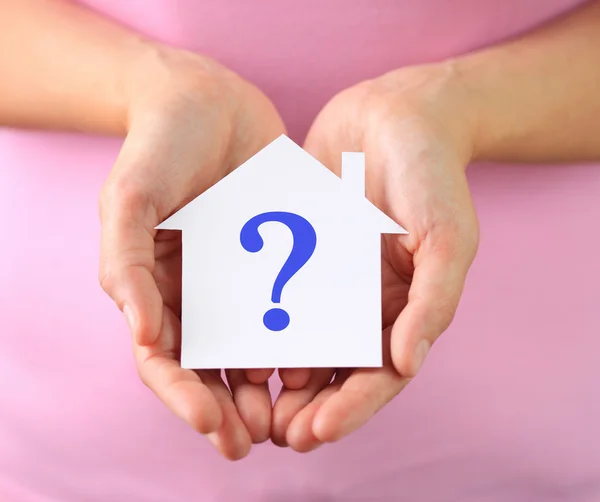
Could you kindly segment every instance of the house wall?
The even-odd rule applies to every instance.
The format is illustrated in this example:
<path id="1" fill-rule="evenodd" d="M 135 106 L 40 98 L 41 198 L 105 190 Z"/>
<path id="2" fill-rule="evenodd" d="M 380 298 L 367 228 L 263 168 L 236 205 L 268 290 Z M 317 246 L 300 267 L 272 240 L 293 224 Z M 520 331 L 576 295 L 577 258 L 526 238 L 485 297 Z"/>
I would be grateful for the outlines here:
<path id="1" fill-rule="evenodd" d="M 214 210 L 210 217 L 198 219 L 194 226 L 184 231 L 183 334 L 182 365 L 186 367 L 205 367 L 208 360 L 216 367 L 249 367 L 247 353 L 263 355 L 252 359 L 254 367 L 303 366 L 302 356 L 306 354 L 308 366 L 358 366 L 357 356 L 378 365 L 381 353 L 380 338 L 381 315 L 380 284 L 380 235 L 364 223 L 359 210 L 333 205 L 329 194 L 315 192 L 309 200 L 305 194 L 282 190 L 269 197 L 250 198 L 242 205 L 229 204 L 226 210 Z M 317 234 L 317 243 L 313 256 L 283 288 L 280 307 L 289 313 L 291 322 L 283 332 L 272 332 L 265 328 L 262 319 L 265 312 L 272 307 L 271 296 L 274 281 L 290 252 L 293 242 L 291 231 L 283 224 L 276 222 L 265 223 L 259 229 L 265 245 L 258 253 L 249 253 L 240 244 L 239 233 L 246 221 L 256 214 L 268 211 L 290 211 L 305 217 L 313 226 Z M 365 337 L 370 335 L 372 340 L 365 345 Z"/>

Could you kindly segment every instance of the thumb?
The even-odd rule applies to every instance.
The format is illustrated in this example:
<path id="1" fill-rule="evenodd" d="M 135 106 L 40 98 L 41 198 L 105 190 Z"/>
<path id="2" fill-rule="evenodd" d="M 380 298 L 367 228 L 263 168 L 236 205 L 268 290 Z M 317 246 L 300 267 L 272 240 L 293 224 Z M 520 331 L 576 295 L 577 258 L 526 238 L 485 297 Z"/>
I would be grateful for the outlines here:
<path id="1" fill-rule="evenodd" d="M 154 226 L 158 223 L 156 213 L 150 199 L 133 177 L 120 175 L 115 179 L 109 179 L 103 189 L 100 199 L 100 215 L 102 227 L 99 280 L 102 287 L 124 313 L 135 342 L 140 345 L 149 345 L 157 339 L 162 323 L 163 302 L 153 274 L 155 260 L 154 256 Z"/>
<path id="2" fill-rule="evenodd" d="M 417 374 L 432 345 L 449 326 L 453 319 L 462 293 L 468 270 L 474 258 L 475 252 L 455 237 L 439 237 L 429 234 L 420 246 L 415 258 L 415 268 L 407 305 L 402 311 L 393 326 L 391 338 L 392 359 L 395 367 L 399 374 L 411 378 Z"/>

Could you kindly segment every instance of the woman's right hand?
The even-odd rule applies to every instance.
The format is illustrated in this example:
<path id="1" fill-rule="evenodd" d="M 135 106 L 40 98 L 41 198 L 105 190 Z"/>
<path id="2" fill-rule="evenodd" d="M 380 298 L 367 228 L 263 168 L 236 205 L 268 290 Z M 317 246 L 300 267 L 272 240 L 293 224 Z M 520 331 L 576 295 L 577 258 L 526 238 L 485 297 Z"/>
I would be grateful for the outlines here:
<path id="1" fill-rule="evenodd" d="M 219 370 L 197 371 L 182 369 L 179 362 L 181 335 L 180 317 L 181 301 L 181 237 L 179 233 L 153 230 L 159 223 L 211 186 L 283 132 L 284 126 L 274 106 L 257 88 L 215 62 L 197 55 L 157 45 L 150 45 L 146 55 L 131 71 L 125 87 L 128 112 L 127 137 L 116 162 L 102 190 L 100 201 L 102 236 L 99 278 L 102 286 L 124 313 L 132 334 L 135 359 L 140 378 L 174 413 L 207 437 L 226 458 L 235 459 L 248 455 L 252 443 L 264 442 L 269 437 L 271 418 L 271 401 L 267 385 L 268 371 L 227 370 L 226 375 L 231 391 L 227 388 Z"/>

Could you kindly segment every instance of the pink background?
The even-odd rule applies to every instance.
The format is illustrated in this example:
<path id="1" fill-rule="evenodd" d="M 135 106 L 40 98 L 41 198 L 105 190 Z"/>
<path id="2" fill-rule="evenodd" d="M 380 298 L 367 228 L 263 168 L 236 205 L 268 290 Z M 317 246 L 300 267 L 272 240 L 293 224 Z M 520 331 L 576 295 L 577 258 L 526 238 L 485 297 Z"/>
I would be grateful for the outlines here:
<path id="1" fill-rule="evenodd" d="M 600 278 L 598 220 L 600 213 L 600 166 L 472 166 L 469 177 L 482 228 L 481 245 L 455 322 L 433 350 L 418 379 L 364 428 L 342 442 L 303 456 L 264 443 L 245 461 L 233 464 L 219 458 L 205 441 L 172 416 L 137 379 L 124 320 L 96 283 L 99 233 L 96 196 L 120 146 L 118 140 L 70 135 L 0 131 L 0 348 L 0 501 L 89 501 L 166 502 L 200 500 L 208 502 L 471 501 L 483 502 L 537 500 L 600 501 Z M 524 31 L 578 3 L 566 0 L 529 1 L 513 0 L 343 1 L 191 1 L 98 0 L 89 3 L 146 33 L 218 58 L 265 89 L 280 108 L 295 140 L 300 141 L 317 110 L 339 89 L 392 68 L 461 53 Z"/>

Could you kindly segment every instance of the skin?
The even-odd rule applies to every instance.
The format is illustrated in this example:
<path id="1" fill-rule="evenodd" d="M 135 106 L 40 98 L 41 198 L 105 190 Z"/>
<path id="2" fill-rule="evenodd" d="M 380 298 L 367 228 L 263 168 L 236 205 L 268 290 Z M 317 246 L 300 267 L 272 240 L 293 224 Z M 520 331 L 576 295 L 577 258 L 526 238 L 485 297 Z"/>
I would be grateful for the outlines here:
<path id="1" fill-rule="evenodd" d="M 133 335 L 133 348 L 140 378 L 176 414 L 209 439 L 226 458 L 235 459 L 245 456 L 253 443 L 263 442 L 270 436 L 271 400 L 266 381 L 262 378 L 257 384 L 251 384 L 243 370 L 229 370 L 223 379 L 220 371 L 195 371 L 182 369 L 179 364 L 181 333 L 181 234 L 176 232 L 155 232 L 154 227 L 220 179 L 283 132 L 284 127 L 275 109 L 259 90 L 214 62 L 188 54 L 174 53 L 167 48 L 156 47 L 151 58 L 165 66 L 165 87 L 142 101 L 133 113 L 124 145 L 100 195 L 100 215 L 103 227 L 100 272 L 101 285 L 123 311 Z M 148 98 L 156 104 L 164 95 L 169 98 L 159 106 L 145 104 Z M 171 71 L 177 74 L 176 82 L 171 81 Z M 182 86 L 173 94 L 172 85 Z"/>
<path id="2" fill-rule="evenodd" d="M 453 117 L 462 117 L 459 102 L 462 92 L 457 85 L 455 101 L 445 112 L 446 123 L 426 117 L 426 106 L 435 109 L 449 105 L 433 102 L 417 103 L 418 99 L 410 94 L 429 95 L 435 101 L 441 84 L 450 92 L 452 71 L 438 66 L 432 68 L 394 72 L 374 81 L 362 83 L 336 96 L 317 117 L 307 137 L 305 148 L 317 158 L 340 174 L 339 151 L 364 151 L 367 162 L 366 186 L 368 199 L 410 230 L 410 235 L 385 235 L 382 248 L 382 289 L 384 364 L 382 369 L 330 370 L 314 370 L 306 387 L 295 390 L 284 390 L 275 403 L 272 433 L 273 441 L 280 445 L 288 444 L 298 451 L 309 451 L 322 442 L 335 441 L 359 427 L 406 386 L 418 372 L 432 344 L 449 325 L 456 310 L 469 267 L 474 259 L 478 242 L 478 224 L 471 200 L 464 170 L 468 157 L 466 127 Z"/>
<path id="3" fill-rule="evenodd" d="M 123 147 L 99 197 L 102 228 L 100 283 L 124 314 L 132 334 L 133 350 L 140 378 L 173 412 L 202 434 L 229 460 L 247 456 L 252 444 L 267 440 L 305 452 L 325 442 L 337 441 L 358 428 L 394 397 L 417 375 L 429 349 L 452 321 L 478 242 L 478 227 L 464 171 L 471 160 L 548 161 L 600 159 L 597 131 L 600 124 L 600 1 L 519 39 L 450 61 L 396 70 L 343 91 L 322 109 L 306 138 L 305 148 L 338 174 L 341 151 L 365 151 L 367 162 L 367 196 L 411 232 L 407 235 L 385 237 L 382 256 L 384 365 L 381 369 L 334 370 L 279 370 L 285 387 L 272 408 L 267 386 L 272 370 L 214 372 L 183 370 L 180 366 L 181 239 L 176 233 L 154 231 L 154 227 L 286 130 L 276 110 L 260 90 L 208 57 L 156 44 L 70 3 L 57 0 L 0 0 L 0 19 L 10 20 L 0 34 L 0 54 L 0 124 L 14 127 L 59 129 L 126 136 Z"/>
<path id="4" fill-rule="evenodd" d="M 416 376 L 431 346 L 448 327 L 456 311 L 469 267 L 475 257 L 478 241 L 478 227 L 465 175 L 466 165 L 473 160 L 492 160 L 532 162 L 587 161 L 600 159 L 600 97 L 600 54 L 595 43 L 600 42 L 600 2 L 593 2 L 569 16 L 517 40 L 461 58 L 436 64 L 397 70 L 344 91 L 330 101 L 315 120 L 306 140 L 305 148 L 339 174 L 339 151 L 365 151 L 367 162 L 367 197 L 411 232 L 408 236 L 385 236 L 382 256 L 384 365 L 382 369 L 314 370 L 307 385 L 301 389 L 284 389 L 273 407 L 272 442 L 305 453 L 325 443 L 337 441 L 361 426 L 396 395 Z"/>

